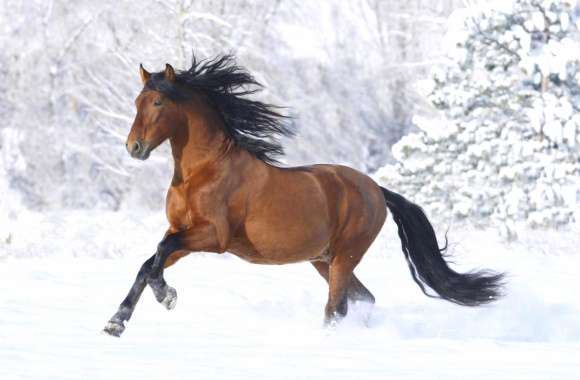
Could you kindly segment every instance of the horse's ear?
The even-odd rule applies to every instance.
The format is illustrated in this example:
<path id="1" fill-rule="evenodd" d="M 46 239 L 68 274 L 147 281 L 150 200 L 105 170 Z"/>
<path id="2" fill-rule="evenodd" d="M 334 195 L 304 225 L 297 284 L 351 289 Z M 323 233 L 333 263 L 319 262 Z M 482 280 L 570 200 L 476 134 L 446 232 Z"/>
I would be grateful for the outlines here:
<path id="1" fill-rule="evenodd" d="M 166 66 L 164 74 L 164 78 L 169 81 L 172 82 L 176 81 L 175 80 L 175 72 L 173 68 L 170 64 L 166 63 Z"/>
<path id="2" fill-rule="evenodd" d="M 144 86 L 147 82 L 148 82 L 151 76 L 151 74 L 145 70 L 142 64 L 140 64 L 140 69 L 139 67 L 140 75 L 141 79 Z"/>

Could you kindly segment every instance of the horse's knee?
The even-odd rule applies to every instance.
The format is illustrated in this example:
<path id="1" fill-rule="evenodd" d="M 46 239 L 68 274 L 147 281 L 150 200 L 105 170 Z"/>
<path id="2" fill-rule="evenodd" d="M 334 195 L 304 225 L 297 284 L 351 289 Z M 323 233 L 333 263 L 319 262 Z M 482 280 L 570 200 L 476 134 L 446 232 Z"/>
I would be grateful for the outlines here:
<path id="1" fill-rule="evenodd" d="M 179 232 L 167 235 L 157 246 L 157 253 L 159 254 L 168 255 L 180 249 L 182 245 L 181 242 L 181 234 Z"/>

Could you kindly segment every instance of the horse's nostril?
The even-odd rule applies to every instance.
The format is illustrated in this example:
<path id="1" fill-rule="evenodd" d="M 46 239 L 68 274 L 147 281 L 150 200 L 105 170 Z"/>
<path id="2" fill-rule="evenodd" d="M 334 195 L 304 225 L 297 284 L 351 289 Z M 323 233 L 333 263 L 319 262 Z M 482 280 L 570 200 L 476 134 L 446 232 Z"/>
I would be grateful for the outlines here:
<path id="1" fill-rule="evenodd" d="M 133 144 L 133 150 L 132 148 L 133 153 L 138 153 L 140 152 L 142 148 L 141 144 L 137 141 Z"/>

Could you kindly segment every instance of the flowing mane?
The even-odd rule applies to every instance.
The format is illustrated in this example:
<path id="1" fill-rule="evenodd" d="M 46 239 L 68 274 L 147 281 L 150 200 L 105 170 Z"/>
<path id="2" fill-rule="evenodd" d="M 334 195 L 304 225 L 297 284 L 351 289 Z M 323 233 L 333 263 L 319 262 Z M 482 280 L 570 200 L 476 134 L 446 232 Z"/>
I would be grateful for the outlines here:
<path id="1" fill-rule="evenodd" d="M 152 74 L 150 80 L 146 83 L 146 88 L 158 91 L 174 101 L 181 102 L 188 100 L 196 93 L 200 93 L 204 95 L 212 106 L 218 111 L 222 118 L 227 136 L 242 148 L 247 150 L 257 158 L 268 163 L 277 163 L 276 157 L 284 154 L 283 148 L 278 138 L 282 136 L 294 136 L 294 130 L 288 122 L 288 117 L 281 114 L 276 110 L 280 107 L 254 100 L 248 99 L 247 96 L 258 92 L 264 87 L 245 69 L 237 65 L 235 59 L 232 55 L 223 55 L 207 60 L 197 60 L 194 55 L 191 67 L 185 71 L 178 71 L 174 82 L 165 80 L 163 71 Z"/>

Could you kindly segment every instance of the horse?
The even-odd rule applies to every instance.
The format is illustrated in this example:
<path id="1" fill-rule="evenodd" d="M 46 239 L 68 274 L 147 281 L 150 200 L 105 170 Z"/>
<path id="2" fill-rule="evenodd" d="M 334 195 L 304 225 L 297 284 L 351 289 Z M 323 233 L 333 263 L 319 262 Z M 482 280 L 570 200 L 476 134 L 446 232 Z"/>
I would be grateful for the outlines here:
<path id="1" fill-rule="evenodd" d="M 503 275 L 485 270 L 459 273 L 450 268 L 444 257 L 445 247 L 440 248 L 433 228 L 422 208 L 396 193 L 380 186 L 367 175 L 346 166 L 324 164 L 296 167 L 284 167 L 275 159 L 284 153 L 280 138 L 294 135 L 295 131 L 278 107 L 257 100 L 252 96 L 264 87 L 229 54 L 198 61 L 194 55 L 190 69 L 177 71 L 168 63 L 163 71 L 150 73 L 140 65 L 139 70 L 143 88 L 135 100 L 136 116 L 126 141 L 126 148 L 133 159 L 146 160 L 152 151 L 168 139 L 174 162 L 174 172 L 166 197 L 166 215 L 169 226 L 153 255 L 143 263 L 129 292 L 103 330 L 114 337 L 122 334 L 145 287 L 150 286 L 157 301 L 170 310 L 176 306 L 177 292 L 164 280 L 163 271 L 191 252 L 231 253 L 253 264 L 282 264 L 310 262 L 328 284 L 328 297 L 324 314 L 324 325 L 335 325 L 348 313 L 348 301 L 375 302 L 375 297 L 352 272 L 383 227 L 389 209 L 397 226 L 403 252 L 413 279 L 427 296 L 440 298 L 460 305 L 477 306 L 496 300 L 501 294 Z"/>

